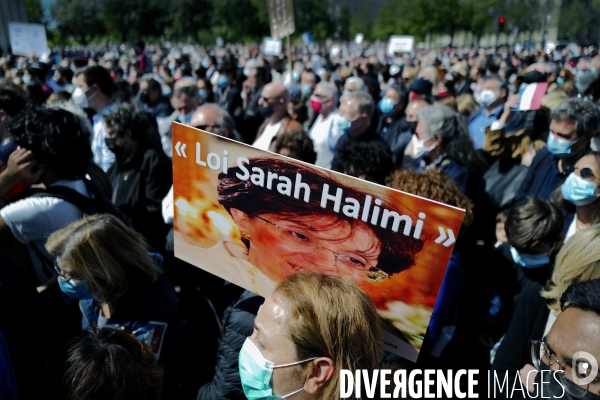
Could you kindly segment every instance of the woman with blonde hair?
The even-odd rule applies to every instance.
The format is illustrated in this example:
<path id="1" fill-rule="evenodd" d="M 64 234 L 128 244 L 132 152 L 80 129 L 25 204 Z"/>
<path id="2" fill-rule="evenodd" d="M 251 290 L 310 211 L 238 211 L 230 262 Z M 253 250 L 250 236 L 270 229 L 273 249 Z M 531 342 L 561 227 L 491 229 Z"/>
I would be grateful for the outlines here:
<path id="1" fill-rule="evenodd" d="M 140 340 L 151 346 L 155 356 L 165 367 L 165 389 L 168 393 L 172 383 L 170 379 L 177 378 L 178 349 L 183 337 L 183 322 L 178 307 L 178 301 L 173 289 L 166 279 L 160 265 L 162 258 L 157 254 L 148 253 L 146 242 L 140 234 L 129 229 L 117 218 L 108 214 L 97 214 L 83 218 L 52 234 L 46 244 L 46 249 L 54 257 L 59 286 L 66 295 L 79 300 L 79 305 L 83 315 L 82 322 L 83 331 L 90 326 L 106 327 L 129 331 Z"/>
<path id="2" fill-rule="evenodd" d="M 531 340 L 538 340 L 548 333 L 560 311 L 560 299 L 562 295 L 570 285 L 579 282 L 600 278 L 600 224 L 597 224 L 576 233 L 562 248 L 557 256 L 554 269 L 550 279 L 544 287 L 534 282 L 523 293 L 518 303 L 509 328 L 497 352 L 492 368 L 503 374 L 507 371 L 513 376 L 531 360 Z"/>
<path id="3" fill-rule="evenodd" d="M 380 319 L 373 302 L 351 279 L 314 273 L 299 272 L 283 280 L 258 311 L 252 336 L 248 337 L 239 354 L 239 369 L 242 386 L 246 397 L 251 400 L 297 397 L 304 399 L 340 399 L 341 369 L 373 371 L 377 367 L 381 354 L 382 335 Z"/>

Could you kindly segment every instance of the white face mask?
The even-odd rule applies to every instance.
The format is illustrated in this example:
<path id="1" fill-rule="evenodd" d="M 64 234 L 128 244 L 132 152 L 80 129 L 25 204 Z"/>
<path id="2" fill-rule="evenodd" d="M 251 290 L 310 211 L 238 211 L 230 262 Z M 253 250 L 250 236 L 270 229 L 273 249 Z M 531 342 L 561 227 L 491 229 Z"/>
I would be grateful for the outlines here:
<path id="1" fill-rule="evenodd" d="M 596 136 L 591 139 L 590 147 L 591 149 L 592 150 L 596 152 L 600 151 L 600 136 Z"/>
<path id="2" fill-rule="evenodd" d="M 493 103 L 495 101 L 496 101 L 497 97 L 496 93 L 492 90 L 488 89 L 484 89 L 480 92 L 479 97 L 479 101 L 482 106 L 487 107 Z"/>
<path id="3" fill-rule="evenodd" d="M 87 108 L 88 106 L 88 102 L 87 98 L 85 94 L 81 88 L 77 87 L 73 92 L 71 98 L 74 104 L 79 107 L 82 108 Z"/>
<path id="4" fill-rule="evenodd" d="M 411 139 L 413 147 L 413 151 L 416 159 L 417 158 L 418 158 L 434 149 L 436 146 L 435 144 L 430 146 L 425 146 L 425 142 L 433 139 L 429 136 L 424 139 L 419 139 L 416 134 L 413 134 L 412 138 Z"/>

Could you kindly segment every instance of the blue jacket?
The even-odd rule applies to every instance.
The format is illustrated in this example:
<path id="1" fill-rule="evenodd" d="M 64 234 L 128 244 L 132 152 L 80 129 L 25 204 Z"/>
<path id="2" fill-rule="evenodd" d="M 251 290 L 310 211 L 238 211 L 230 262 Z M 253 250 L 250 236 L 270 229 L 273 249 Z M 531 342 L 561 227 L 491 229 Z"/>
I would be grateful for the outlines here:
<path id="1" fill-rule="evenodd" d="M 558 165 L 559 158 L 551 154 L 547 148 L 542 148 L 535 156 L 514 198 L 515 203 L 529 196 L 549 199 L 551 195 L 556 189 L 562 185 L 567 175 L 559 172 Z"/>
<path id="2" fill-rule="evenodd" d="M 468 183 L 470 175 L 468 168 L 449 159 L 445 155 L 441 155 L 437 160 L 427 163 L 426 159 L 422 156 L 414 161 L 413 165 L 418 172 L 423 172 L 432 168 L 436 168 L 443 172 L 455 185 L 462 193 L 466 193 Z"/>

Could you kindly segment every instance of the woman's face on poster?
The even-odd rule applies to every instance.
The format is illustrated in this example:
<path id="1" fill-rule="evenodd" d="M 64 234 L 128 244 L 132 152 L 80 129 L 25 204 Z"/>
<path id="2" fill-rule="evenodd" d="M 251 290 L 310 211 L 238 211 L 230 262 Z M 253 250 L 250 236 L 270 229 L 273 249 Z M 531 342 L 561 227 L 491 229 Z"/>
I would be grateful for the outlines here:
<path id="1" fill-rule="evenodd" d="M 381 242 L 372 230 L 360 220 L 352 224 L 348 220 L 340 219 L 334 216 L 320 214 L 299 216 L 279 213 L 266 213 L 250 216 L 237 209 L 231 209 L 231 213 L 241 232 L 250 242 L 248 260 L 271 279 L 277 282 L 298 271 L 309 271 L 327 274 L 351 277 L 355 282 L 359 283 L 368 278 L 373 279 L 374 273 L 379 279 L 386 274 L 376 269 L 381 251 Z"/>

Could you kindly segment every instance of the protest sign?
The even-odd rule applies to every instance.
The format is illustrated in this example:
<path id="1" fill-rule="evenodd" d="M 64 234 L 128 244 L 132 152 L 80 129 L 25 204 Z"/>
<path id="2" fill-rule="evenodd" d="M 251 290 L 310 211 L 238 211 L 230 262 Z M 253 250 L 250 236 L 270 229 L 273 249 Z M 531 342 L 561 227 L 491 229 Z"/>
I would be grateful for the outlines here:
<path id="1" fill-rule="evenodd" d="M 389 40 L 388 49 L 388 55 L 392 56 L 397 53 L 401 53 L 412 52 L 414 47 L 414 36 L 391 36 Z"/>
<path id="2" fill-rule="evenodd" d="M 8 26 L 9 30 L 10 44 L 12 49 L 12 53 L 16 55 L 23 55 L 27 56 L 32 52 L 38 57 L 47 56 L 49 53 L 47 42 L 46 31 L 44 25 L 39 24 L 35 24 L 15 22 L 9 22 Z"/>
<path id="3" fill-rule="evenodd" d="M 267 0 L 267 4 L 271 34 L 271 37 L 275 39 L 281 39 L 294 33 L 295 29 L 294 13 L 292 0 Z"/>
<path id="4" fill-rule="evenodd" d="M 282 43 L 281 39 L 274 39 L 268 37 L 264 39 L 263 46 L 263 54 L 270 56 L 278 56 L 281 54 L 282 50 Z"/>
<path id="5" fill-rule="evenodd" d="M 262 296 L 268 296 L 279 282 L 295 272 L 303 270 L 350 277 L 371 297 L 386 325 L 384 348 L 411 360 L 417 358 L 464 214 L 463 210 L 361 180 L 265 151 L 173 122 L 174 164 L 175 256 L 187 262 Z"/>

